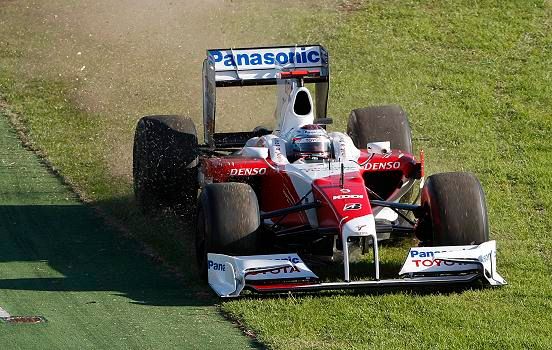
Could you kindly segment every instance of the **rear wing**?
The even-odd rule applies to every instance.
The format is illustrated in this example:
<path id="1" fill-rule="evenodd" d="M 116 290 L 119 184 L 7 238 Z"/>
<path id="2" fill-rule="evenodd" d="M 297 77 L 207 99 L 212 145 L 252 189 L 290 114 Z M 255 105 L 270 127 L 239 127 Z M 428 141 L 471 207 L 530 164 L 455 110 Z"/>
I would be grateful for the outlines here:
<path id="1" fill-rule="evenodd" d="M 304 82 L 323 82 L 328 80 L 329 74 L 328 55 L 326 50 L 320 45 L 298 45 L 294 46 L 270 47 L 224 49 L 208 49 L 206 62 L 209 68 L 214 68 L 214 79 L 217 87 L 230 86 L 261 85 L 276 84 L 276 80 L 279 73 L 294 70 L 318 70 L 321 74 L 317 77 L 306 77 Z"/>
<path id="2" fill-rule="evenodd" d="M 316 105 L 316 118 L 326 118 L 329 83 L 329 58 L 326 49 L 320 45 L 295 45 L 289 46 L 217 49 L 207 50 L 207 55 L 203 65 L 203 113 L 205 140 L 208 145 L 212 148 L 225 145 L 217 145 L 216 139 L 223 139 L 224 135 L 215 137 L 216 87 L 268 85 L 276 85 L 281 73 L 300 70 L 317 73 L 302 77 L 304 83 L 315 83 Z"/>

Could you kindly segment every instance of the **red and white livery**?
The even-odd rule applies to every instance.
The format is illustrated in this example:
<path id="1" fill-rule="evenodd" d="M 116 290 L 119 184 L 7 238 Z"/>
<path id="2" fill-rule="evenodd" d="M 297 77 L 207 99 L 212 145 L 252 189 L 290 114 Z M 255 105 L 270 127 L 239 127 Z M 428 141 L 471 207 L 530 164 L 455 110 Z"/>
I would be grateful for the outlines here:
<path id="1" fill-rule="evenodd" d="M 501 285 L 506 283 L 496 271 L 496 244 L 488 239 L 489 232 L 483 192 L 476 178 L 470 173 L 447 173 L 430 176 L 424 183 L 423 154 L 416 158 L 412 153 L 410 130 L 405 112 L 398 106 L 379 106 L 352 110 L 346 133 L 325 130 L 332 120 L 326 116 L 329 85 L 329 60 L 327 51 L 319 44 L 283 47 L 208 50 L 204 66 L 204 144 L 199 144 L 191 120 L 174 116 L 143 117 L 137 128 L 135 147 L 135 188 L 138 201 L 146 209 L 170 199 L 185 207 L 194 207 L 198 191 L 196 250 L 200 267 L 206 274 L 210 285 L 220 297 L 236 297 L 245 289 L 261 292 L 297 291 L 389 286 L 465 283 L 481 280 L 490 285 Z M 260 85 L 277 84 L 276 124 L 272 130 L 260 127 L 251 132 L 219 133 L 215 131 L 216 90 L 221 87 Z M 378 242 L 393 237 L 407 237 L 415 235 L 424 246 L 411 248 L 397 279 L 380 280 Z M 373 277 L 368 280 L 354 280 L 349 269 L 353 253 L 370 251 L 373 256 L 374 266 Z M 342 262 L 343 274 L 338 282 L 322 282 L 308 265 L 312 261 Z M 165 159 L 167 164 L 179 162 L 178 169 L 163 166 Z M 411 196 L 419 188 L 421 204 Z M 156 151 L 154 144 L 165 145 L 165 151 Z M 313 83 L 315 95 L 306 87 Z M 472 209 L 458 213 L 459 207 Z"/>

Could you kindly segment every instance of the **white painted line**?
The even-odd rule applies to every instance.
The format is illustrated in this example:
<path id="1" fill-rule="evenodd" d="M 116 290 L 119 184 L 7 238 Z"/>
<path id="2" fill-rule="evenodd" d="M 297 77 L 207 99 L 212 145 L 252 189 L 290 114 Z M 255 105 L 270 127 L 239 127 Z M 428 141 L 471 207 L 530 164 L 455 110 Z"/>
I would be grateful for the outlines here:
<path id="1" fill-rule="evenodd" d="M 8 318 L 12 316 L 6 311 L 2 308 L 0 306 L 0 318 Z"/>

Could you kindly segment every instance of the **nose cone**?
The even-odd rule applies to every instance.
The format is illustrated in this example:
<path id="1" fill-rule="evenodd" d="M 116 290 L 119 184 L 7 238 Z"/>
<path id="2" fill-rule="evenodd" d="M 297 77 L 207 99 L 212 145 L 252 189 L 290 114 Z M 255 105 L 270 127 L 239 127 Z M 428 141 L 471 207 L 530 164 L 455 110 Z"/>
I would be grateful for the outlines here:
<path id="1" fill-rule="evenodd" d="M 342 227 L 342 235 L 346 237 L 357 236 L 368 236 L 376 234 L 375 227 L 375 222 L 374 218 L 372 214 L 367 214 L 362 216 L 356 217 L 346 222 Z"/>
<path id="2" fill-rule="evenodd" d="M 341 176 L 338 174 L 315 180 L 313 183 L 313 191 L 315 198 L 323 204 L 318 213 L 320 227 L 340 227 L 343 233 L 350 235 L 368 235 L 375 232 L 375 223 L 373 217 L 368 195 L 362 177 L 354 172 L 344 173 L 344 183 L 341 187 Z"/>

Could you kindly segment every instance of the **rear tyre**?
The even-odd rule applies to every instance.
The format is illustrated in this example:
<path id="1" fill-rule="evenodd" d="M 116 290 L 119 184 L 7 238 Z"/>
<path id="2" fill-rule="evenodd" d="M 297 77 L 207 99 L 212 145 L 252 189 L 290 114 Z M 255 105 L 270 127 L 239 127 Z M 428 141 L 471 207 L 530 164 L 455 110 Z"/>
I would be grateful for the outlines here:
<path id="1" fill-rule="evenodd" d="M 191 119 L 186 117 L 173 115 L 163 115 L 161 116 L 148 116 L 141 118 L 136 127 L 133 152 L 133 163 L 134 191 L 136 200 L 141 209 L 146 213 L 154 209 L 164 206 L 174 206 L 181 205 L 184 210 L 192 212 L 197 200 L 198 180 L 198 143 L 195 125 Z"/>
<path id="2" fill-rule="evenodd" d="M 424 213 L 416 228 L 416 235 L 421 241 L 430 242 L 435 246 L 448 245 L 462 245 L 479 244 L 489 240 L 489 227 L 484 193 L 478 179 L 471 173 L 456 172 L 436 174 L 428 177 L 422 190 L 421 203 Z"/>
<path id="3" fill-rule="evenodd" d="M 361 149 L 365 149 L 368 143 L 389 141 L 391 149 L 398 149 L 404 152 L 412 154 L 413 151 L 412 142 L 411 130 L 407 114 L 401 106 L 397 105 L 385 105 L 381 106 L 373 106 L 365 108 L 352 110 L 348 120 L 347 133 L 351 138 L 355 146 Z M 400 202 L 404 203 L 408 203 L 412 201 L 414 197 L 414 188 L 412 187 L 401 197 Z M 407 222 L 399 217 L 399 223 L 404 226 Z M 405 213 L 412 218 L 411 214 Z"/>
<path id="4" fill-rule="evenodd" d="M 367 144 L 371 142 L 379 142 L 390 141 L 391 148 L 398 149 L 411 154 L 412 152 L 411 130 L 406 112 L 398 105 L 386 105 L 382 106 L 375 106 L 359 109 L 355 109 L 350 113 L 347 129 L 347 133 L 353 141 L 354 145 L 358 148 L 365 149 Z"/>
<path id="5" fill-rule="evenodd" d="M 195 241 L 197 262 L 201 272 L 205 278 L 207 270 L 207 253 L 218 253 L 232 255 L 254 255 L 257 250 L 257 232 L 260 225 L 260 215 L 257 197 L 250 185 L 242 183 L 219 183 L 206 185 L 203 189 L 198 202 L 197 228 Z"/>

